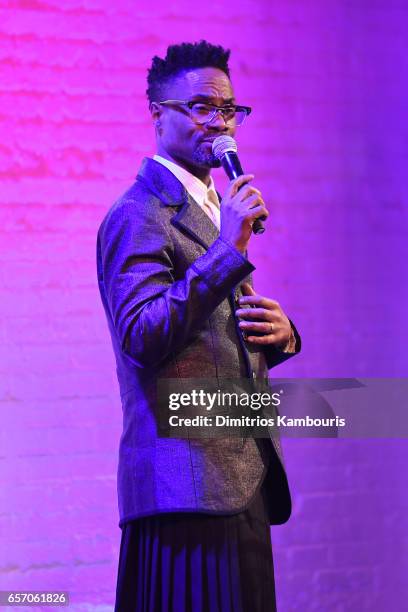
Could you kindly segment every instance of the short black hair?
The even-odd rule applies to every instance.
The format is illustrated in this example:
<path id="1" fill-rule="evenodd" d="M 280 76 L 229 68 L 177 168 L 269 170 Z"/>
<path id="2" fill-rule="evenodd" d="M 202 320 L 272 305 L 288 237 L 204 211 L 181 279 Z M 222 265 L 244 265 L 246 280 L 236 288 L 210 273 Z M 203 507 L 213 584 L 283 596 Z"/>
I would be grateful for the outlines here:
<path id="1" fill-rule="evenodd" d="M 164 88 L 169 81 L 183 71 L 197 68 L 210 67 L 214 67 L 220 69 L 230 78 L 230 74 L 228 63 L 230 51 L 218 45 L 214 45 L 204 40 L 194 43 L 185 43 L 170 45 L 168 48 L 164 60 L 155 55 L 152 60 L 152 64 L 147 76 L 148 87 L 146 92 L 149 102 L 158 101 L 162 100 Z"/>

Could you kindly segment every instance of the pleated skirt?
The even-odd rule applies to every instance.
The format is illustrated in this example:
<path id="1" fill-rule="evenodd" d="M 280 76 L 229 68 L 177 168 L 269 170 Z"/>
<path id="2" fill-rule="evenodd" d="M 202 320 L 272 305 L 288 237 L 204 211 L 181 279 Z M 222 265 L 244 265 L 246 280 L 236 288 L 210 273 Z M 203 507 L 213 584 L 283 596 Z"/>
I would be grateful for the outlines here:
<path id="1" fill-rule="evenodd" d="M 123 526 L 121 540 L 117 584 L 115 612 L 276 612 L 274 577 L 270 529 L 262 488 L 253 500 L 249 508 L 238 514 L 225 516 L 191 513 L 171 513 L 151 516 L 131 521 Z"/>

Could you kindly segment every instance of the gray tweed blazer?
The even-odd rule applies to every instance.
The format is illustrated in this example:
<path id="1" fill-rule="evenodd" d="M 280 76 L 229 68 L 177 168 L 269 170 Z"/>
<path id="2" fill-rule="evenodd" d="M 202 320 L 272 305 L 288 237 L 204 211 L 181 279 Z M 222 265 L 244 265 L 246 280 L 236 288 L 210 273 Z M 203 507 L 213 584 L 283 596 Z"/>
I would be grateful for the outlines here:
<path id="1" fill-rule="evenodd" d="M 218 230 L 173 174 L 166 167 L 151 159 L 145 159 L 134 184 L 113 206 L 105 217 L 98 232 L 97 249 L 98 282 L 115 352 L 123 411 L 123 432 L 120 440 L 118 478 L 119 525 L 138 517 L 165 512 L 185 511 L 232 515 L 245 509 L 265 479 L 268 493 L 270 523 L 283 523 L 290 517 L 291 501 L 279 440 L 245 438 L 201 439 L 179 439 L 158 437 L 156 424 L 157 382 L 160 378 L 209 378 L 266 377 L 268 369 L 292 356 L 275 349 L 248 348 L 236 323 L 234 312 L 240 283 L 249 279 L 254 266 L 234 248 L 220 238 Z M 298 351 L 301 341 L 295 329 Z"/>

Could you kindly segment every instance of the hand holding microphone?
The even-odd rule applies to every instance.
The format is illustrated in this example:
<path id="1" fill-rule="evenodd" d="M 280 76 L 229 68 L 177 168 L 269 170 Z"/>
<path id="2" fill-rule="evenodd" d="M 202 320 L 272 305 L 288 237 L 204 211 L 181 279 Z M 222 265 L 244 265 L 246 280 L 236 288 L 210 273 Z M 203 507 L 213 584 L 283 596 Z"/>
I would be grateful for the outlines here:
<path id="1" fill-rule="evenodd" d="M 255 175 L 244 174 L 237 153 L 237 146 L 235 140 L 229 136 L 223 135 L 216 138 L 212 145 L 213 154 L 221 163 L 226 173 L 231 180 L 229 187 L 222 201 L 221 212 L 221 236 L 230 241 L 240 250 L 244 252 L 247 246 L 251 233 L 259 234 L 265 231 L 262 221 L 266 220 L 268 213 L 259 190 L 249 185 L 248 182 L 253 179 Z M 233 234 L 233 240 L 230 239 Z"/>

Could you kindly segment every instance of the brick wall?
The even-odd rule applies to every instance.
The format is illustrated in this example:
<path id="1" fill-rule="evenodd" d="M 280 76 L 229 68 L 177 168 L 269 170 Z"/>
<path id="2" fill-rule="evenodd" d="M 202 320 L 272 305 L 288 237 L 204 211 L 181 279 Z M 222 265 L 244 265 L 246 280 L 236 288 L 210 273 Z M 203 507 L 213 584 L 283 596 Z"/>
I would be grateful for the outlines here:
<path id="1" fill-rule="evenodd" d="M 133 180 L 142 157 L 153 153 L 153 137 L 144 94 L 146 69 L 153 54 L 163 54 L 168 43 L 205 38 L 232 48 L 232 77 L 239 100 L 255 109 L 238 137 L 244 167 L 253 172 L 272 211 L 266 235 L 252 240 L 251 257 L 257 267 L 255 279 L 259 291 L 279 300 L 297 323 L 304 340 L 303 355 L 281 367 L 279 375 L 318 376 L 404 376 L 402 345 L 408 334 L 405 317 L 407 240 L 405 161 L 407 154 L 407 91 L 402 85 L 407 76 L 406 3 L 398 0 L 281 2 L 247 0 L 234 4 L 221 0 L 195 10 L 184 0 L 154 4 L 103 0 L 7 1 L 0 4 L 0 166 L 2 185 L 0 195 L 1 301 L 0 333 L 1 479 L 1 589 L 69 589 L 74 610 L 112 610 L 119 544 L 115 480 L 121 412 L 112 353 L 95 279 L 95 239 L 98 225 L 109 206 Z M 407 569 L 401 549 L 407 502 L 402 483 L 406 443 L 398 440 L 332 441 L 284 440 L 294 499 L 293 517 L 286 526 L 272 528 L 279 611 L 404 610 L 402 581 Z M 226 179 L 217 171 L 216 182 L 222 191 Z"/>

